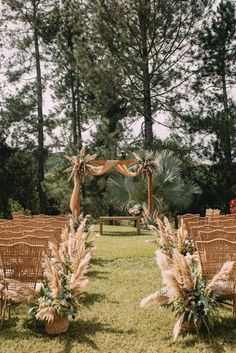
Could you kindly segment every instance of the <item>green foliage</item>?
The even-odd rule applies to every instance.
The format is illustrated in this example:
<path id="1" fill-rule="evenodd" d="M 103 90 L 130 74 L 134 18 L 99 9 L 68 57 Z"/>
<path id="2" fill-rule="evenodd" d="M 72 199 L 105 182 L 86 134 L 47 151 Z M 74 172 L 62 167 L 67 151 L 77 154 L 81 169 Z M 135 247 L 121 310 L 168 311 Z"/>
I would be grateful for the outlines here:
<path id="1" fill-rule="evenodd" d="M 38 213 L 38 196 L 36 191 L 35 191 L 37 183 L 36 170 L 36 163 L 34 157 L 30 153 L 20 150 L 10 148 L 4 143 L 0 145 L 1 162 L 0 160 L 0 201 L 1 207 L 0 209 L 3 213 L 4 217 L 9 217 L 11 211 L 10 206 L 10 199 L 18 203 L 23 209 L 27 209 L 34 213 Z M 27 186 L 27 193 L 25 190 Z"/>
<path id="2" fill-rule="evenodd" d="M 181 161 L 170 152 L 164 150 L 160 152 L 155 153 L 154 160 L 156 160 L 153 182 L 153 191 L 155 208 L 162 213 L 166 213 L 182 211 L 186 210 L 191 204 L 194 198 L 194 196 L 200 193 L 199 187 L 192 182 L 184 182 L 181 176 Z M 112 199 L 121 210 L 128 209 L 131 202 L 139 203 L 143 203 L 147 201 L 147 183 L 146 179 L 134 178 L 126 178 L 120 175 L 110 176 L 108 180 L 108 192 Z"/>
<path id="3" fill-rule="evenodd" d="M 194 24 L 196 20 L 202 13 L 208 1 L 201 1 L 171 2 L 171 5 L 167 5 L 166 1 L 159 1 L 157 7 L 156 1 L 148 0 L 138 2 L 123 0 L 116 1 L 112 0 L 95 2 L 95 18 L 98 32 L 106 52 L 111 53 L 111 66 L 116 66 L 123 74 L 123 78 L 120 83 L 119 94 L 127 100 L 136 117 L 142 116 L 144 121 L 144 128 L 141 133 L 144 140 L 145 147 L 150 148 L 153 143 L 153 120 L 156 112 L 171 109 L 171 101 L 178 101 L 180 95 L 176 92 L 175 87 L 179 87 L 183 79 L 183 73 L 179 64 L 189 45 L 189 40 L 195 29 Z"/>
<path id="4" fill-rule="evenodd" d="M 10 198 L 10 205 L 11 213 L 15 212 L 19 212 L 26 215 L 31 215 L 30 211 L 28 209 L 24 209 L 18 201 L 12 200 Z"/>
<path id="5" fill-rule="evenodd" d="M 173 126 L 178 127 L 178 134 L 187 137 L 186 134 L 189 134 L 188 142 L 193 153 L 202 161 L 203 159 L 213 164 L 212 170 L 215 169 L 215 177 L 217 184 L 217 188 L 221 189 L 221 196 L 220 205 L 227 213 L 230 199 L 233 197 L 233 189 L 235 170 L 235 161 L 236 111 L 235 102 L 232 98 L 232 87 L 235 81 L 235 61 L 236 43 L 235 39 L 236 31 L 236 23 L 235 6 L 233 1 L 228 0 L 219 2 L 217 8 L 208 14 L 208 18 L 203 22 L 203 26 L 199 28 L 197 37 L 193 40 L 193 44 L 191 54 L 193 64 L 196 65 L 196 73 L 187 88 L 182 112 L 176 106 L 176 112 L 173 116 Z M 193 98 L 191 103 L 190 94 Z"/>
<path id="6" fill-rule="evenodd" d="M 217 291 L 213 291 L 209 292 L 206 288 L 206 282 L 196 273 L 194 273 L 195 278 L 196 278 L 194 290 L 190 292 L 186 291 L 180 299 L 175 301 L 174 303 L 170 305 L 175 313 L 176 317 L 181 317 L 183 314 L 183 319 L 182 324 L 186 323 L 193 322 L 197 330 L 199 330 L 199 323 L 207 329 L 208 333 L 211 333 L 214 327 L 216 312 L 220 304 L 219 305 L 218 297 L 219 295 Z"/>
<path id="7" fill-rule="evenodd" d="M 194 291 L 190 293 L 186 292 L 184 297 L 182 297 L 174 303 L 172 308 L 178 318 L 183 315 L 183 324 L 186 323 L 193 322 L 197 330 L 199 330 L 198 324 L 201 323 L 203 327 L 207 329 L 208 333 L 211 333 L 214 327 L 214 323 L 217 309 L 219 305 L 217 292 L 212 292 L 208 293 L 206 290 L 206 284 L 204 280 L 200 278 L 196 277 L 196 282 Z"/>

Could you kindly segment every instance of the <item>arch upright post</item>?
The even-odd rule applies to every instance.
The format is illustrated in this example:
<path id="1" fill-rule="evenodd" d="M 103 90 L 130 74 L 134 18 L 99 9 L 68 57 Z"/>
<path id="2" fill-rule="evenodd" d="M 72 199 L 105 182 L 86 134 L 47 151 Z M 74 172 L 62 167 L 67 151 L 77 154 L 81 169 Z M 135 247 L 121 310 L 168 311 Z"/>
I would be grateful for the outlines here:
<path id="1" fill-rule="evenodd" d="M 150 216 L 152 216 L 153 212 L 153 177 L 152 172 L 148 171 L 147 173 L 148 189 L 148 211 Z"/>

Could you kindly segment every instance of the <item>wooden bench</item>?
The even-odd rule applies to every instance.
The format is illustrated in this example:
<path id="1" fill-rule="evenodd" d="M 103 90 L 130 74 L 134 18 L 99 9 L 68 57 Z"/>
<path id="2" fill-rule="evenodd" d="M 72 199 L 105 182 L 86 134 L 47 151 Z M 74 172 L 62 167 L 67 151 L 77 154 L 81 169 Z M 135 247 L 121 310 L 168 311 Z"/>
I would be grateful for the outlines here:
<path id="1" fill-rule="evenodd" d="M 103 232 L 103 223 L 107 221 L 112 221 L 129 220 L 134 220 L 136 224 L 137 232 L 138 236 L 140 233 L 140 217 L 132 216 L 104 216 L 100 217 L 100 233 L 102 236 Z"/>

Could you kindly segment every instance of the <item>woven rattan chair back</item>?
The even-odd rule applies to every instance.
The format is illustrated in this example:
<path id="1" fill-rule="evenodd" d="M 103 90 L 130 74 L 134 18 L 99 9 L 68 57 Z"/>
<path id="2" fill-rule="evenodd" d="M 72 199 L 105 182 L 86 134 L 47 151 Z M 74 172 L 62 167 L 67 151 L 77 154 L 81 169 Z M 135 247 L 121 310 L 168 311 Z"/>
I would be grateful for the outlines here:
<path id="1" fill-rule="evenodd" d="M 223 230 L 227 231 L 228 232 L 236 232 L 236 226 L 226 226 L 222 228 L 224 229 Z"/>
<path id="2" fill-rule="evenodd" d="M 234 214 L 228 214 L 224 217 L 231 219 L 236 219 L 236 213 Z"/>
<path id="3" fill-rule="evenodd" d="M 0 256 L 2 269 L 1 274 L 3 278 L 14 279 L 26 283 L 30 288 L 35 288 L 38 278 L 39 274 L 42 273 L 42 257 L 44 246 L 40 245 L 32 245 L 21 242 L 10 245 L 0 244 Z"/>
<path id="4" fill-rule="evenodd" d="M 227 218 L 223 220 L 221 220 L 219 221 L 219 225 L 223 227 L 229 227 L 236 226 L 236 219 Z"/>
<path id="5" fill-rule="evenodd" d="M 39 237 L 31 235 L 22 235 L 24 236 L 20 236 L 4 238 L 0 239 L 0 243 L 3 244 L 9 244 L 7 245 L 15 244 L 19 242 L 22 242 L 27 244 L 36 245 L 41 245 L 43 246 L 45 251 L 47 251 L 48 247 L 49 238 L 47 237 Z"/>
<path id="6" fill-rule="evenodd" d="M 0 230 L 0 239 L 4 238 L 8 239 L 9 238 L 16 237 L 20 237 L 24 236 L 24 232 L 21 231 L 21 232 L 12 231 L 8 230 L 4 229 L 6 230 Z"/>
<path id="7" fill-rule="evenodd" d="M 47 237 L 37 236 L 31 235 L 27 235 L 19 236 L 19 235 L 15 237 L 1 238 L 0 241 L 1 244 L 5 244 L 9 245 L 14 244 L 21 242 L 28 244 L 37 246 L 38 245 L 44 246 L 43 247 L 43 254 L 50 256 L 51 254 L 51 252 L 49 248 L 49 238 Z M 40 273 L 40 278 L 43 278 L 43 273 Z"/>
<path id="8" fill-rule="evenodd" d="M 18 219 L 16 220 L 30 219 L 33 217 L 29 216 L 28 216 L 24 214 L 16 212 L 17 213 L 13 212 L 12 217 L 13 215 L 13 220 Z"/>
<path id="9" fill-rule="evenodd" d="M 52 220 L 54 221 L 49 221 L 45 224 L 49 227 L 64 228 L 64 227 L 67 223 L 67 221 L 56 221 Z"/>
<path id="10" fill-rule="evenodd" d="M 203 241 L 207 241 L 219 238 L 225 239 L 234 242 L 236 242 L 236 232 L 228 232 L 224 230 L 218 229 L 220 230 L 206 231 L 200 231 L 199 234 L 199 240 Z"/>
<path id="11" fill-rule="evenodd" d="M 212 279 L 214 276 L 221 268 L 224 263 L 229 260 L 236 261 L 236 242 L 231 241 L 224 239 L 221 238 L 207 241 L 196 241 L 196 246 L 199 257 L 203 278 L 208 279 Z M 234 267 L 231 278 L 234 280 L 236 279 L 236 272 Z"/>
<path id="12" fill-rule="evenodd" d="M 209 232 L 215 230 L 219 230 L 221 229 L 217 226 L 215 226 L 204 224 L 206 225 L 197 226 L 199 227 L 194 227 L 190 228 L 189 236 L 194 242 L 198 240 L 200 240 L 199 233 L 201 231 L 205 232 Z"/>
<path id="13" fill-rule="evenodd" d="M 206 223 L 205 219 L 203 220 L 193 220 L 189 219 L 191 220 L 186 220 L 185 224 L 187 231 L 190 236 L 191 232 L 191 228 L 195 227 L 204 226 Z"/>
<path id="14" fill-rule="evenodd" d="M 25 230 L 24 233 L 24 235 L 32 235 L 40 237 L 49 237 L 47 238 L 52 239 L 55 235 L 55 231 L 53 230 L 43 229 L 37 228 L 35 229 Z"/>
<path id="15" fill-rule="evenodd" d="M 4 227 L 4 230 L 7 230 L 17 232 L 23 232 L 28 230 L 32 230 L 36 228 L 40 228 L 38 226 L 36 227 L 32 225 L 33 226 L 29 225 L 16 225 L 12 226 Z"/>
<path id="16" fill-rule="evenodd" d="M 199 219 L 200 215 L 201 214 L 187 214 L 183 215 L 178 215 L 177 217 L 178 225 L 180 228 L 181 222 L 187 223 L 186 222 L 187 220 L 191 220 L 194 221 Z"/>

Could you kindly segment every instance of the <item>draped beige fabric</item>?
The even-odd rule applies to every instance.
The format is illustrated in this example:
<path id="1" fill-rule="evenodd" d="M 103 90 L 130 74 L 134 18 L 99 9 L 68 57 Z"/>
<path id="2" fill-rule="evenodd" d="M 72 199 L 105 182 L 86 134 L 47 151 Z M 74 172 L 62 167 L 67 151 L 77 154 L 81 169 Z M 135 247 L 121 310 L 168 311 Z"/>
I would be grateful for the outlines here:
<path id="1" fill-rule="evenodd" d="M 72 213 L 72 217 L 74 220 L 78 219 L 78 218 L 80 214 L 80 182 L 79 178 L 75 175 L 73 179 L 74 182 L 74 186 L 73 191 L 71 197 L 70 204 L 70 208 Z"/>
<path id="2" fill-rule="evenodd" d="M 99 166 L 87 165 L 86 167 L 89 172 L 90 173 L 95 176 L 99 176 L 104 174 L 111 170 L 114 167 L 117 171 L 125 176 L 130 177 L 134 177 L 140 175 L 140 168 L 138 171 L 134 172 L 130 171 L 126 165 L 121 163 L 123 162 L 119 160 L 107 160 L 103 165 Z M 74 188 L 71 197 L 70 203 L 70 207 L 72 214 L 72 216 L 74 220 L 78 219 L 78 218 L 80 214 L 80 182 L 79 177 L 75 175 L 73 181 L 74 179 Z"/>
<path id="3" fill-rule="evenodd" d="M 140 174 L 140 171 L 134 172 L 130 171 L 127 167 L 126 165 L 122 164 L 122 162 L 118 160 L 108 160 L 101 166 L 94 166 L 90 165 L 88 168 L 92 175 L 99 176 L 106 173 L 114 167 L 115 167 L 118 172 L 128 177 L 134 177 Z"/>
<path id="4" fill-rule="evenodd" d="M 125 176 L 130 177 L 134 177 L 139 175 L 140 174 L 140 170 L 136 171 L 138 172 L 133 172 L 128 169 L 126 165 L 118 163 L 116 166 L 116 169 L 117 171 Z"/>
<path id="5" fill-rule="evenodd" d="M 111 169 L 116 166 L 116 164 L 120 161 L 114 160 L 107 160 L 104 165 L 100 166 L 94 166 L 90 165 L 88 168 L 92 175 L 99 176 L 106 173 L 107 172 Z"/>

